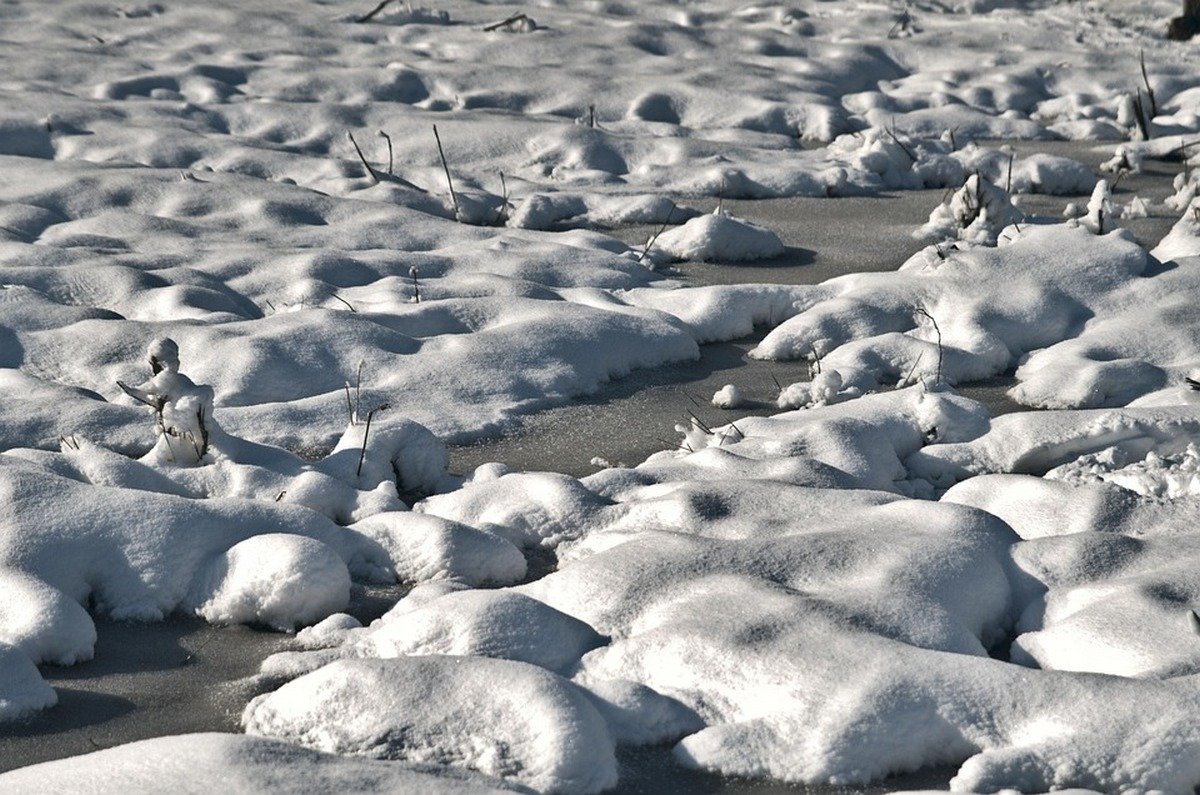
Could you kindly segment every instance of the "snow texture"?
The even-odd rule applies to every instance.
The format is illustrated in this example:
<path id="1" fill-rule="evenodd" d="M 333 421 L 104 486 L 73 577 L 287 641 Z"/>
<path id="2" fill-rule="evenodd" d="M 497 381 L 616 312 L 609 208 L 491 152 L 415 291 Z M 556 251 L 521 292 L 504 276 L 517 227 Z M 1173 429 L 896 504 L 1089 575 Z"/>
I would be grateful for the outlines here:
<path id="1" fill-rule="evenodd" d="M 614 786 L 617 778 L 613 743 L 603 718 L 575 685 L 536 666 L 506 660 L 432 655 L 381 660 L 338 660 L 249 703 L 242 719 L 249 734 L 287 739 L 317 750 L 385 759 L 449 764 L 524 783 L 540 791 L 567 793 L 596 793 Z"/>

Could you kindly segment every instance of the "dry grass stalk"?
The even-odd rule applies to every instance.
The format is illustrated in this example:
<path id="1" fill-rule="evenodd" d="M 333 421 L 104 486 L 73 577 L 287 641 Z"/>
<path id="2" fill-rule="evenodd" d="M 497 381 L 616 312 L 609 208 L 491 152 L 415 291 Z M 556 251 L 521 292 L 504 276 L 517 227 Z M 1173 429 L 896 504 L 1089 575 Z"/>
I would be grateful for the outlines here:
<path id="1" fill-rule="evenodd" d="M 440 138 L 436 124 L 432 127 L 439 154 L 443 167 L 447 181 L 455 212 L 455 217 L 457 221 L 461 218 L 460 210 L 456 192 L 454 188 L 451 175 Z"/>

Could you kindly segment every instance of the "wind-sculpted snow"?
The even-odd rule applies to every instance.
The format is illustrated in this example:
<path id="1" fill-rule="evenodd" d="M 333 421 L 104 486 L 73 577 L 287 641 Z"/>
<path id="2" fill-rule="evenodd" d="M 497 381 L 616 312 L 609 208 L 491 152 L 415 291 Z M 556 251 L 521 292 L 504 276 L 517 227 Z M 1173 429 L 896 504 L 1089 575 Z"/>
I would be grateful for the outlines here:
<path id="1" fill-rule="evenodd" d="M 1195 574 L 1200 558 L 1200 538 L 1194 530 L 1195 496 L 1187 495 L 1166 500 L 1107 483 L 1070 483 L 1024 475 L 990 475 L 969 480 L 949 490 L 942 500 L 979 507 L 1004 519 L 1026 540 L 1013 551 L 1018 565 L 1048 588 L 1045 596 L 1030 603 L 1019 622 L 1012 652 L 1014 661 L 1040 668 L 1104 673 L 1149 678 L 1189 676 L 1200 672 L 1200 622 L 1191 617 L 1192 606 L 1200 602 L 1200 583 Z"/>

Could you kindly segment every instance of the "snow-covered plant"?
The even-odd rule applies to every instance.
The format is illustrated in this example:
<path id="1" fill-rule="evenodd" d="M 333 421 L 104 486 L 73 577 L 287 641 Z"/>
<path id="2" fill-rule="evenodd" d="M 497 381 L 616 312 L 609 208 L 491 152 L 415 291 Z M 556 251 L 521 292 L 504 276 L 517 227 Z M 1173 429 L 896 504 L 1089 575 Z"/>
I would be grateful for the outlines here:
<path id="1" fill-rule="evenodd" d="M 1184 171 L 1176 175 L 1173 181 L 1174 195 L 1165 199 L 1165 204 L 1173 210 L 1182 211 L 1189 206 L 1200 191 L 1200 169 L 1194 169 L 1190 172 Z"/>
<path id="2" fill-rule="evenodd" d="M 1107 180 L 1101 179 L 1097 183 L 1089 200 L 1083 220 L 1083 225 L 1095 234 L 1103 234 L 1112 230 L 1119 215 L 1117 207 L 1112 200 L 1111 192 Z"/>
<path id="3" fill-rule="evenodd" d="M 788 410 L 830 405 L 861 396 L 862 391 L 856 387 L 847 387 L 840 373 L 832 370 L 815 373 L 809 382 L 799 382 L 791 384 L 781 390 L 776 401 L 777 408 Z"/>
<path id="4" fill-rule="evenodd" d="M 131 386 L 118 380 L 118 385 L 126 394 L 151 408 L 155 418 L 157 441 L 149 456 L 161 463 L 171 463 L 182 466 L 192 466 L 203 462 L 208 453 L 214 432 L 218 430 L 212 416 L 214 392 L 210 386 L 195 384 L 190 378 L 179 371 L 180 366 L 178 345 L 168 337 L 152 341 L 147 352 L 152 376 L 141 385 Z"/>
<path id="5" fill-rule="evenodd" d="M 996 245 L 998 234 L 1007 226 L 1019 223 L 1024 219 L 1024 215 L 1013 203 L 1008 193 L 979 174 L 972 174 L 961 188 L 950 196 L 930 214 L 929 221 L 915 233 L 915 237 L 934 240 L 955 238 L 985 245 Z"/>

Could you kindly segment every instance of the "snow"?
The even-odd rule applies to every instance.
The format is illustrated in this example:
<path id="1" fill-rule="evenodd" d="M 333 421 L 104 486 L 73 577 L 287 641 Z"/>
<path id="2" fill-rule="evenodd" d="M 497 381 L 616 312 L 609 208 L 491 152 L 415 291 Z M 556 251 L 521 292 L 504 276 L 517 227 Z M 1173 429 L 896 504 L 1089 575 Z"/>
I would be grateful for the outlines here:
<path id="1" fill-rule="evenodd" d="M 727 384 L 714 394 L 711 401 L 714 406 L 721 409 L 733 409 L 741 407 L 744 403 L 745 399 L 741 392 L 735 384 Z"/>
<path id="2" fill-rule="evenodd" d="M 1120 231 L 1101 236 L 1067 225 L 1025 227 L 1009 244 L 1000 247 L 928 248 L 914 256 L 896 272 L 849 274 L 810 288 L 797 313 L 769 333 L 750 354 L 761 359 L 806 358 L 814 349 L 821 358 L 823 371 L 836 370 L 848 387 L 873 388 L 917 376 L 931 382 L 941 380 L 953 383 L 986 378 L 1003 372 L 1016 364 L 1024 354 L 1074 336 L 1089 318 L 1126 307 L 1120 288 L 1138 289 L 1148 264 L 1146 252 Z M 1021 368 L 1027 372 L 1037 360 L 1032 356 Z"/>
<path id="3" fill-rule="evenodd" d="M 379 8 L 221 1 L 112 7 L 71 1 L 5 6 L 0 134 L 0 722 L 24 718 L 57 702 L 46 668 L 92 659 L 98 617 L 152 622 L 175 612 L 296 633 L 293 645 L 265 660 L 239 734 L 162 738 L 0 776 L 0 791 L 275 789 L 600 792 L 618 786 L 617 745 L 671 745 L 676 763 L 720 774 L 814 785 L 865 785 L 897 772 L 949 764 L 954 790 L 1193 790 L 1200 782 L 1197 501 L 1200 490 L 1199 310 L 1200 72 L 1193 47 L 1161 39 L 1176 3 L 866 3 L 543 3 L 530 8 L 470 0 Z M 699 360 L 702 345 L 754 336 L 754 359 L 807 361 L 811 377 L 779 384 L 774 417 L 711 414 L 771 405 L 735 368 L 665 448 L 634 467 L 606 464 L 584 479 L 493 464 L 455 475 L 447 447 L 519 428 L 523 415 L 568 404 L 629 373 Z M 930 243 L 895 271 L 868 259 L 819 284 L 741 284 L 744 274 L 810 283 L 825 251 L 735 199 L 884 197 L 914 190 L 929 224 L 878 232 Z M 1005 400 L 1039 410 L 992 416 L 975 381 L 1012 378 Z M 374 622 L 351 596 L 372 583 L 405 593 Z M 1053 155 L 1013 141 L 1120 141 Z M 1158 242 L 1147 232 L 1169 215 L 1175 227 Z"/>
<path id="4" fill-rule="evenodd" d="M 298 625 L 310 624 L 349 606 L 350 576 L 342 559 L 329 547 L 317 540 L 288 534 L 263 534 L 241 541 L 211 562 L 193 588 L 188 600 L 196 613 L 212 623 L 263 623 L 279 630 L 293 630 Z"/>
<path id="5" fill-rule="evenodd" d="M 25 717 L 34 712 L 54 706 L 58 701 L 58 695 L 42 678 L 30 657 L 24 650 L 5 643 L 0 643 L 0 720 L 9 721 Z"/>
<path id="6" fill-rule="evenodd" d="M 520 790 L 498 779 L 445 769 L 439 766 L 389 762 L 322 753 L 272 739 L 234 734 L 206 733 L 157 738 L 36 765 L 0 775 L 0 792 L 47 793 L 82 790 L 113 794 L 154 790 L 200 795 L 210 791 L 218 780 L 223 792 L 240 793 L 301 789 L 314 792 L 417 791 L 450 795 L 470 795 Z"/>
<path id="7" fill-rule="evenodd" d="M 737 219 L 719 211 L 712 214 L 697 217 L 676 228 L 662 234 L 647 247 L 664 252 L 674 260 L 734 262 L 773 258 L 784 253 L 784 245 L 774 233 L 751 223 Z"/>
<path id="8" fill-rule="evenodd" d="M 612 741 L 603 718 L 578 688 L 562 678 L 528 663 L 483 658 L 431 655 L 380 660 L 362 659 L 337 661 L 250 702 L 242 719 L 249 734 L 290 740 L 317 750 L 385 759 L 448 764 L 523 783 L 541 791 L 565 793 L 596 793 L 612 787 L 618 778 Z"/>

